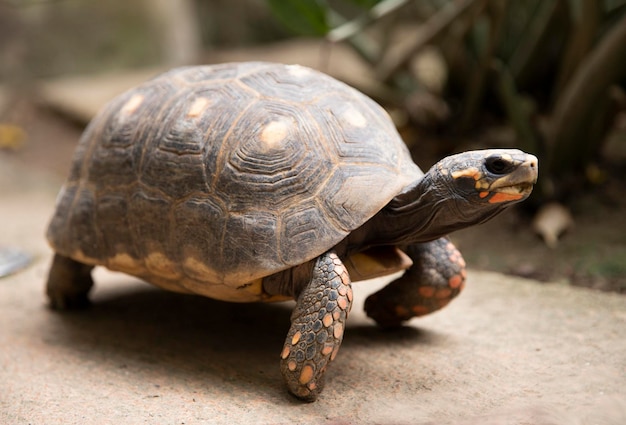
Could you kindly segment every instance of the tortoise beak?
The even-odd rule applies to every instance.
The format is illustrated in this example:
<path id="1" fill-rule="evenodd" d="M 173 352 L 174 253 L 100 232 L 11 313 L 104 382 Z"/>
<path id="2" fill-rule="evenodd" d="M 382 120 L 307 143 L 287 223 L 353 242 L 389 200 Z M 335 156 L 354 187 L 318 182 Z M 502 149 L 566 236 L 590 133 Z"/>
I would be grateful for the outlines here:
<path id="1" fill-rule="evenodd" d="M 508 201 L 516 201 L 524 199 L 529 196 L 538 177 L 538 160 L 534 155 L 528 154 L 524 154 L 524 158 L 520 159 L 516 168 L 509 173 L 491 182 L 486 190 L 494 195 L 489 197 L 489 203 L 498 203 Z"/>

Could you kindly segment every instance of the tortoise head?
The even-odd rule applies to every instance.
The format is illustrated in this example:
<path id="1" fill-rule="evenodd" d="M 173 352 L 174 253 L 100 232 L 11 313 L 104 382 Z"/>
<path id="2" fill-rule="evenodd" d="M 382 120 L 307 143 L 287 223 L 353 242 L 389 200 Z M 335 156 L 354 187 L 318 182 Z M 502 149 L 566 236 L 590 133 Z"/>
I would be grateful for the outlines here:
<path id="1" fill-rule="evenodd" d="M 481 211 L 487 211 L 494 208 L 504 207 L 523 200 L 529 196 L 538 177 L 538 161 L 536 157 L 515 149 L 492 149 L 466 152 L 447 157 L 435 165 L 429 172 L 435 180 L 441 180 L 450 191 L 450 195 L 453 201 L 460 202 L 462 208 L 470 215 L 474 210 L 479 216 Z"/>
<path id="2" fill-rule="evenodd" d="M 486 221 L 513 204 L 522 201 L 529 196 L 538 177 L 538 161 L 536 157 L 516 149 L 492 149 L 465 152 L 446 157 L 432 167 L 419 182 L 399 195 L 388 205 L 387 210 L 400 226 L 394 229 L 394 234 L 409 242 L 421 242 L 434 239 L 456 230 Z"/>

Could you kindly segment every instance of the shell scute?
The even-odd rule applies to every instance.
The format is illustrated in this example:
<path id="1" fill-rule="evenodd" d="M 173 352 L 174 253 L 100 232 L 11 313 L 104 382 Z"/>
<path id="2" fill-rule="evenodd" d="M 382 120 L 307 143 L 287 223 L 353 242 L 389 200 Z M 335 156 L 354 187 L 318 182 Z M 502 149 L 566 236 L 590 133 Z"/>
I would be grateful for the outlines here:
<path id="1" fill-rule="evenodd" d="M 79 143 L 70 175 L 47 233 L 56 252 L 84 261 L 125 271 L 169 289 L 200 294 L 233 301 L 263 300 L 261 278 L 307 261 L 327 251 L 380 210 L 409 183 L 422 176 L 383 108 L 348 86 L 309 68 L 265 63 L 248 63 L 175 69 L 114 99 L 91 123 Z"/>

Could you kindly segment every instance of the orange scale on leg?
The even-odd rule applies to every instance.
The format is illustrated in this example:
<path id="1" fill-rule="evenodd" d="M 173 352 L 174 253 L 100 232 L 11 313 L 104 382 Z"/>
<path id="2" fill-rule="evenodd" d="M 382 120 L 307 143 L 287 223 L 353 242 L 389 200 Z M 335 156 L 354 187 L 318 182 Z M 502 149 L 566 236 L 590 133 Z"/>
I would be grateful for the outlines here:
<path id="1" fill-rule="evenodd" d="M 431 312 L 431 309 L 426 306 L 422 305 L 415 305 L 417 306 L 413 306 L 411 309 L 416 316 L 422 316 L 427 314 Z"/>
<path id="2" fill-rule="evenodd" d="M 448 280 L 448 284 L 450 288 L 454 288 L 455 289 L 460 287 L 464 280 L 463 276 L 459 274 L 453 276 Z"/>
<path id="3" fill-rule="evenodd" d="M 440 300 L 445 299 L 449 299 L 452 293 L 451 289 L 447 288 L 442 288 L 438 290 L 437 289 L 435 296 L 436 298 Z"/>
<path id="4" fill-rule="evenodd" d="M 423 297 L 428 298 L 433 297 L 435 293 L 435 288 L 430 286 L 423 286 L 418 289 L 418 293 Z"/>

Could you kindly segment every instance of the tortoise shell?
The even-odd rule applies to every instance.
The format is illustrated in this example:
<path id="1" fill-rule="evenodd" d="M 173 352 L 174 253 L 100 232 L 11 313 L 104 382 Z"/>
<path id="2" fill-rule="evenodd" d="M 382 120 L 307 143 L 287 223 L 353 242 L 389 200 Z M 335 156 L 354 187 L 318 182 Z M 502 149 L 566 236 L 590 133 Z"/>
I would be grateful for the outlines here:
<path id="1" fill-rule="evenodd" d="M 422 176 L 385 111 L 378 104 L 351 87 L 315 70 L 299 66 L 267 63 L 236 63 L 213 66 L 188 67 L 172 70 L 113 99 L 91 122 L 78 144 L 70 174 L 58 200 L 56 210 L 47 233 L 54 251 L 81 262 L 126 272 L 170 290 L 195 293 L 228 301 L 253 301 L 265 299 L 259 279 L 311 260 L 327 251 L 378 212 L 407 185 Z"/>

